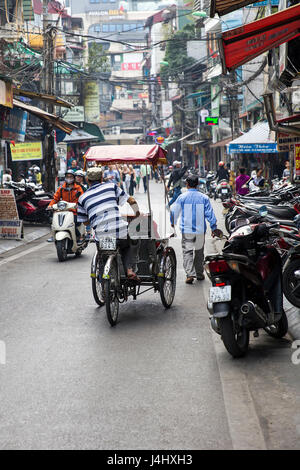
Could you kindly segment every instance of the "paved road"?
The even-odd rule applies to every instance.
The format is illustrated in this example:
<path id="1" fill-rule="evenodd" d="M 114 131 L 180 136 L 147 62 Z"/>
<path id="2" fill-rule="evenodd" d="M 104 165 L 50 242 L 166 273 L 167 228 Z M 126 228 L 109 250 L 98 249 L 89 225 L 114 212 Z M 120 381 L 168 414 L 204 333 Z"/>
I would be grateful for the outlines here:
<path id="1" fill-rule="evenodd" d="M 93 245 L 78 259 L 71 258 L 65 263 L 57 263 L 54 246 L 45 242 L 34 242 L 23 251 L 0 257 L 1 308 L 0 323 L 0 340 L 6 343 L 7 365 L 0 365 L 0 449 L 72 449 L 166 449 L 299 448 L 300 422 L 300 367 L 291 363 L 291 345 L 288 338 L 277 342 L 263 334 L 259 339 L 252 340 L 249 355 L 241 360 L 233 360 L 225 351 L 218 337 L 211 331 L 205 306 L 208 281 L 189 286 L 184 285 L 184 273 L 181 266 L 180 240 L 172 241 L 178 255 L 179 263 L 177 292 L 173 308 L 167 311 L 163 309 L 158 294 L 148 293 L 135 302 L 131 301 L 121 307 L 120 321 L 116 328 L 109 327 L 103 309 L 97 308 L 92 297 L 89 275 L 90 260 L 94 250 Z M 162 206 L 161 185 L 153 185 L 155 207 Z M 207 253 L 215 250 L 212 240 L 207 236 Z M 221 207 L 217 202 L 216 211 L 221 220 Z"/>

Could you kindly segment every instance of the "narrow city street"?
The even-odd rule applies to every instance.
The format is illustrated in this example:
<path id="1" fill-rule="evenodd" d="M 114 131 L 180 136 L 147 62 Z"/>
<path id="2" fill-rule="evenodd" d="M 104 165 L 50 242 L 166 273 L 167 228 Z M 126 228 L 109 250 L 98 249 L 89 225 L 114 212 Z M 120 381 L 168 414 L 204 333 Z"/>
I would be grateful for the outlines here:
<path id="1" fill-rule="evenodd" d="M 47 243 L 45 238 L 0 257 L 1 306 L 0 339 L 6 343 L 6 365 L 0 365 L 0 449 L 257 449 L 299 449 L 300 425 L 299 399 L 300 379 L 299 367 L 291 363 L 291 339 L 274 340 L 263 333 L 258 339 L 251 338 L 251 346 L 247 358 L 232 360 L 215 333 L 211 331 L 206 305 L 206 297 L 209 286 L 209 280 L 185 286 L 179 237 L 172 241 L 178 258 L 178 285 L 173 307 L 166 311 L 161 304 L 159 295 L 152 292 L 121 306 L 118 326 L 110 328 L 103 308 L 98 308 L 93 300 L 89 275 L 91 258 L 95 249 L 93 244 L 78 258 L 70 257 L 66 263 L 58 263 L 54 244 Z M 151 183 L 155 207 L 162 204 L 162 185 Z M 206 253 L 215 251 L 218 242 L 213 242 L 208 231 Z M 216 201 L 214 207 L 222 229 L 222 205 Z"/>

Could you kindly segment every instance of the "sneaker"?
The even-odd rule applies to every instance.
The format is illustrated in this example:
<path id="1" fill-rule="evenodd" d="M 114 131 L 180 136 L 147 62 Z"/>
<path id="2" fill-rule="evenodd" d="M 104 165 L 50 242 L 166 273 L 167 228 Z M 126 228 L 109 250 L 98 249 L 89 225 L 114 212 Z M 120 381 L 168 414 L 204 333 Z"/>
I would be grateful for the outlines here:
<path id="1" fill-rule="evenodd" d="M 48 243 L 53 242 L 54 242 L 54 240 L 53 236 L 49 238 L 48 237 L 47 242 L 50 242 Z"/>
<path id="2" fill-rule="evenodd" d="M 187 277 L 185 283 L 188 284 L 193 284 L 194 280 L 194 277 Z"/>
<path id="3" fill-rule="evenodd" d="M 199 281 L 203 281 L 205 278 L 204 274 L 201 274 L 197 276 L 197 280 Z"/>

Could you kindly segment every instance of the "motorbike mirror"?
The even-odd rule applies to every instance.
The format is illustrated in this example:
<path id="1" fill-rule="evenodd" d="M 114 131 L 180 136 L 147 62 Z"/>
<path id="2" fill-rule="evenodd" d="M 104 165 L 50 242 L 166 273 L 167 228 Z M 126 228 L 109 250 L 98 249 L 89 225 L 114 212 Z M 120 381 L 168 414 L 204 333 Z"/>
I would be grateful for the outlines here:
<path id="1" fill-rule="evenodd" d="M 266 206 L 264 205 L 259 208 L 259 213 L 261 217 L 264 217 L 268 215 L 268 210 Z"/>

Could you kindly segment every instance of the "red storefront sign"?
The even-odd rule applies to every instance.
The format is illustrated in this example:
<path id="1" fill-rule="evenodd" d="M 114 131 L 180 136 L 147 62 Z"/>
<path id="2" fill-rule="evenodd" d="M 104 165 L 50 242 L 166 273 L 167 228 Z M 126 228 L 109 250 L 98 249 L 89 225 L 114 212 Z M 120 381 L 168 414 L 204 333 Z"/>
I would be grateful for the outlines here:
<path id="1" fill-rule="evenodd" d="M 300 178 L 300 144 L 296 144 L 295 146 L 295 150 L 294 154 L 295 158 L 295 176 L 298 178 Z"/>
<path id="2" fill-rule="evenodd" d="M 228 70 L 232 70 L 255 58 L 264 52 L 276 47 L 295 38 L 300 35 L 300 3 L 294 6 L 270 16 L 234 29 L 227 31 L 222 34 L 221 45 L 221 56 L 223 71 L 225 74 Z"/>
<path id="3" fill-rule="evenodd" d="M 141 69 L 141 64 L 139 63 L 122 63 L 121 66 L 121 70 L 124 71 L 140 71 Z"/>

